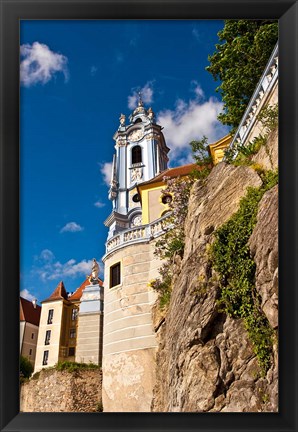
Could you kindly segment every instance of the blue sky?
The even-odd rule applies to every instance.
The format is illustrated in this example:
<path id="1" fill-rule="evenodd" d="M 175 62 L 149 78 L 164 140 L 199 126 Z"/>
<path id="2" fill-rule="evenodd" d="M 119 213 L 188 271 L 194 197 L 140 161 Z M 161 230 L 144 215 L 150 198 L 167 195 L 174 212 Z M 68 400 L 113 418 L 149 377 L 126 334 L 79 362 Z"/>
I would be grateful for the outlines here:
<path id="1" fill-rule="evenodd" d="M 216 119 L 222 107 L 220 96 L 214 91 L 218 85 L 204 68 L 208 65 L 208 54 L 212 54 L 218 41 L 217 33 L 223 26 L 223 21 L 61 21 L 21 21 L 21 94 L 20 114 L 21 136 L 20 146 L 21 160 L 21 294 L 28 298 L 36 297 L 41 302 L 55 289 L 60 280 L 64 281 L 67 291 L 73 292 L 90 272 L 92 258 L 97 258 L 103 271 L 101 259 L 104 253 L 107 228 L 102 224 L 112 209 L 107 197 L 109 176 L 114 146 L 113 136 L 119 125 L 120 113 L 130 115 L 136 101 L 136 92 L 141 90 L 146 107 L 152 106 L 159 124 L 163 126 L 167 144 L 170 148 L 170 166 L 177 166 L 191 161 L 189 142 L 206 135 L 211 143 L 228 132 Z"/>

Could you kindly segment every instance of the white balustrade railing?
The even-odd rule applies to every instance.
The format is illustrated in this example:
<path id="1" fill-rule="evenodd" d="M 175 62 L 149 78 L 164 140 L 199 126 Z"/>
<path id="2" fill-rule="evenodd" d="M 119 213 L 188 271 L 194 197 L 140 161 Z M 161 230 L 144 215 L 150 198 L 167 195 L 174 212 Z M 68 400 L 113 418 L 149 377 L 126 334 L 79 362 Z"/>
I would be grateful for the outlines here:
<path id="1" fill-rule="evenodd" d="M 274 85 L 278 79 L 278 43 L 274 49 L 260 80 L 251 98 L 246 110 L 244 114 L 237 130 L 230 144 L 230 148 L 232 148 L 236 145 L 240 143 L 245 144 L 248 137 L 254 125 L 257 120 L 256 115 L 257 110 L 260 108 L 260 104 L 263 105 L 267 95 L 269 94 Z"/>
<path id="2" fill-rule="evenodd" d="M 112 251 L 121 247 L 125 244 L 147 241 L 151 240 L 165 233 L 172 225 L 170 224 L 169 215 L 166 215 L 161 218 L 149 224 L 139 226 L 128 229 L 116 234 L 116 235 L 106 242 L 106 254 Z"/>

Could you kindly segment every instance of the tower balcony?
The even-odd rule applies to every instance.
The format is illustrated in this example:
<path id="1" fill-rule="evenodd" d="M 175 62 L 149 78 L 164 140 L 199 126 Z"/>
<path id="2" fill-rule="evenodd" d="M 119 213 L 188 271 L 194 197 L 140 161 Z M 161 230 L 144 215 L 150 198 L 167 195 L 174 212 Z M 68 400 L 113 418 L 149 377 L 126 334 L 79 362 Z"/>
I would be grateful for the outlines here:
<path id="1" fill-rule="evenodd" d="M 123 231 L 115 235 L 110 239 L 106 243 L 106 253 L 103 259 L 105 259 L 110 253 L 115 251 L 121 248 L 125 245 L 133 244 L 138 243 L 148 242 L 162 235 L 174 226 L 171 222 L 170 212 L 160 218 L 148 224 L 136 226 Z"/>

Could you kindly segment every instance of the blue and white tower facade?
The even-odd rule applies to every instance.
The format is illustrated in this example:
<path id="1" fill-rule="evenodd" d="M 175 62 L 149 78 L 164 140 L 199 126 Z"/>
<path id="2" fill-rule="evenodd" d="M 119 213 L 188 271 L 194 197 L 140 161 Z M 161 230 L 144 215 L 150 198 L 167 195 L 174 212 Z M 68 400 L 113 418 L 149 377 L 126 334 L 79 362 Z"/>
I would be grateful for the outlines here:
<path id="1" fill-rule="evenodd" d="M 103 374 L 102 393 L 104 412 L 143 412 L 150 411 L 155 380 L 155 359 L 157 348 L 157 342 L 151 315 L 152 308 L 158 296 L 148 284 L 150 280 L 158 277 L 159 259 L 154 255 L 156 232 L 160 222 L 144 223 L 140 198 L 138 194 L 138 185 L 150 180 L 167 168 L 169 148 L 166 146 L 161 126 L 156 124 L 155 116 L 151 108 L 146 109 L 139 94 L 138 105 L 130 116 L 128 125 L 124 115 L 120 115 L 120 125 L 114 136 L 116 152 L 114 156 L 109 198 L 112 202 L 112 211 L 105 223 L 109 230 L 106 246 L 106 253 L 103 257 L 106 289 L 104 297 L 103 350 L 102 370 Z"/>
<path id="2" fill-rule="evenodd" d="M 148 181 L 167 168 L 168 156 L 169 149 L 166 145 L 162 131 L 162 127 L 156 124 L 154 113 L 151 108 L 145 109 L 140 93 L 139 95 L 138 105 L 129 117 L 129 122 L 127 125 L 125 115 L 121 114 L 120 119 L 120 125 L 114 136 L 116 152 L 113 159 L 112 172 L 109 194 L 109 198 L 112 202 L 113 206 L 112 212 L 105 222 L 105 225 L 109 227 L 108 240 L 117 234 L 122 231 L 141 224 L 142 216 L 142 212 L 139 198 L 136 186 L 144 181 Z"/>

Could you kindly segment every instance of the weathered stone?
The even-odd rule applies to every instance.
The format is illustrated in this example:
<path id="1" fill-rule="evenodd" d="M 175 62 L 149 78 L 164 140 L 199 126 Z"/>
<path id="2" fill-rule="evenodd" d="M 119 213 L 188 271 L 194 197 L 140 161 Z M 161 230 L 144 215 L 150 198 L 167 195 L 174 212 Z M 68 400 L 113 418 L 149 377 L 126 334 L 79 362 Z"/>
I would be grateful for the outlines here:
<path id="1" fill-rule="evenodd" d="M 278 129 L 272 131 L 268 138 L 266 145 L 263 145 L 255 156 L 253 156 L 252 161 L 257 164 L 260 164 L 264 169 L 269 170 L 273 170 L 277 169 L 278 165 Z"/>
<path id="2" fill-rule="evenodd" d="M 101 389 L 102 383 L 102 374 L 100 369 L 79 370 L 74 372 L 50 370 L 45 369 L 40 372 L 39 378 L 32 378 L 21 386 L 20 407 L 20 412 L 97 412 L 102 403 Z M 42 386 L 42 391 L 39 390 Z"/>
<path id="3" fill-rule="evenodd" d="M 265 378 L 260 378 L 261 371 L 247 332 L 241 319 L 233 319 L 220 312 L 217 305 L 217 300 L 219 296 L 218 277 L 212 268 L 208 252 L 209 246 L 213 240 L 213 232 L 231 217 L 238 209 L 240 200 L 246 193 L 247 186 L 259 187 L 262 183 L 256 172 L 247 167 L 236 167 L 221 163 L 213 169 L 207 180 L 196 182 L 192 189 L 185 228 L 186 236 L 185 252 L 182 262 L 177 262 L 171 298 L 167 310 L 160 312 L 157 303 L 153 309 L 153 321 L 158 343 L 158 349 L 156 357 L 156 383 L 153 394 L 152 411 L 183 412 L 270 412 L 278 410 L 277 387 L 277 350 L 275 346 L 271 366 Z M 275 314 L 275 293 L 277 297 L 277 230 L 277 187 L 265 194 L 259 206 L 258 222 L 250 241 L 250 246 L 257 265 L 257 284 L 264 310 L 271 324 L 277 325 Z"/>
<path id="4" fill-rule="evenodd" d="M 256 288 L 261 297 L 262 301 L 261 306 L 270 323 L 273 328 L 277 328 L 278 324 L 278 186 L 275 186 L 264 195 L 260 203 L 257 218 L 258 222 L 250 239 L 249 244 L 251 251 L 252 257 L 256 263 Z"/>
<path id="5" fill-rule="evenodd" d="M 255 171 L 245 166 L 237 167 L 224 163 L 219 163 L 212 171 L 207 180 L 203 181 L 198 181 L 194 184 L 190 198 L 188 216 L 185 223 L 186 241 L 184 256 L 185 261 L 195 251 L 201 241 L 201 237 L 212 233 L 218 227 L 228 220 L 232 214 L 237 211 L 240 199 L 246 194 L 247 187 L 251 186 L 256 187 L 260 186 L 261 182 L 260 178 Z"/>
<path id="6" fill-rule="evenodd" d="M 152 382 L 154 378 L 154 369 L 152 366 L 155 361 L 155 349 L 148 348 L 129 352 L 115 353 L 111 355 L 107 356 L 103 359 L 104 376 L 103 395 L 103 403 L 104 411 L 109 412 L 114 412 L 117 405 L 117 412 L 125 412 L 148 411 L 152 398 Z M 144 371 L 148 371 L 145 375 Z M 149 373 L 151 370 L 151 376 Z"/>

